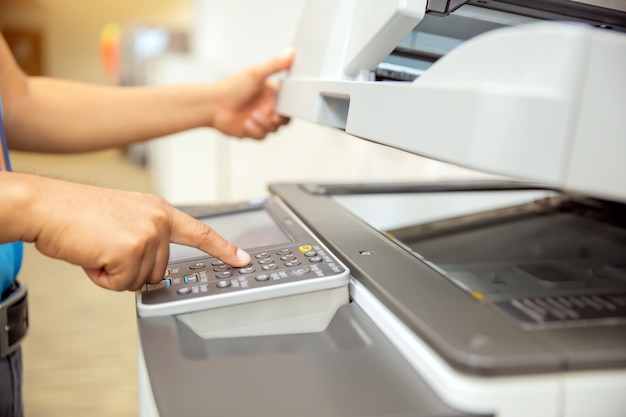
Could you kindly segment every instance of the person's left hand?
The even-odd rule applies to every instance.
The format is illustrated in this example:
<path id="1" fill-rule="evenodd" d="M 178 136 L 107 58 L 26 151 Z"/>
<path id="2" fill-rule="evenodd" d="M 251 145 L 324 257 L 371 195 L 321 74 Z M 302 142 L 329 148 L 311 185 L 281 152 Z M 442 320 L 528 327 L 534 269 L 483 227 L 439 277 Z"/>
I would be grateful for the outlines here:
<path id="1" fill-rule="evenodd" d="M 275 112 L 277 85 L 267 79 L 272 75 L 285 70 L 291 66 L 294 54 L 292 50 L 283 56 L 250 67 L 215 84 L 217 97 L 211 125 L 225 134 L 240 138 L 247 137 L 257 139 L 262 139 L 269 133 L 274 132 L 282 125 L 288 123 L 289 119 Z"/>

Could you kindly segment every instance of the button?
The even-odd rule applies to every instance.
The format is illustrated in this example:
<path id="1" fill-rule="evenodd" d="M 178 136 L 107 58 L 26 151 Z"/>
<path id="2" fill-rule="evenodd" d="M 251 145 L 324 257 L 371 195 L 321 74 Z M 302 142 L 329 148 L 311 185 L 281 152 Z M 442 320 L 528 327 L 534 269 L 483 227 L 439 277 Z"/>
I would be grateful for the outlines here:
<path id="1" fill-rule="evenodd" d="M 255 277 L 255 280 L 261 282 L 266 281 L 270 279 L 270 276 L 267 274 L 260 274 Z"/>
<path id="2" fill-rule="evenodd" d="M 256 253 L 255 258 L 259 259 L 268 257 L 269 255 L 270 257 L 270 253 L 266 252 L 262 252 L 262 253 L 257 254 Z"/>
<path id="3" fill-rule="evenodd" d="M 211 265 L 214 266 L 224 265 L 224 262 L 218 259 L 215 259 L 211 261 Z"/>
<path id="4" fill-rule="evenodd" d="M 221 264 L 223 265 L 215 266 L 213 269 L 215 272 L 226 271 L 230 270 L 230 266 L 229 265 Z"/>
<path id="5" fill-rule="evenodd" d="M 146 288 L 145 291 L 148 292 L 166 288 L 169 288 L 171 285 L 171 279 L 163 279 L 162 281 L 157 284 L 146 284 Z"/>
<path id="6" fill-rule="evenodd" d="M 317 255 L 317 252 L 313 251 L 309 251 L 304 253 L 304 255 L 307 257 L 312 257 Z"/>
<path id="7" fill-rule="evenodd" d="M 304 253 L 309 252 L 313 250 L 312 246 L 308 245 L 302 245 L 298 248 L 301 253 Z"/>
<path id="8" fill-rule="evenodd" d="M 193 269 L 192 270 L 196 269 L 200 269 L 205 268 L 205 264 L 203 263 L 196 263 L 189 265 L 189 269 Z"/>
<path id="9" fill-rule="evenodd" d="M 280 257 L 281 260 L 286 261 L 290 260 L 295 258 L 295 255 L 293 253 L 289 253 L 291 254 L 284 255 Z"/>
<path id="10" fill-rule="evenodd" d="M 220 279 L 225 278 L 231 277 L 232 273 L 231 271 L 221 271 L 223 272 L 218 272 L 215 274 L 216 278 Z"/>
<path id="11" fill-rule="evenodd" d="M 279 266 L 274 263 L 270 264 L 264 265 L 262 267 L 263 270 L 273 270 L 279 268 L 277 267 Z"/>
<path id="12" fill-rule="evenodd" d="M 290 273 L 291 275 L 296 276 L 301 276 L 307 274 L 309 271 L 310 273 L 310 268 L 306 267 L 300 267 L 302 268 L 297 268 L 292 270 Z"/>
<path id="13" fill-rule="evenodd" d="M 190 293 L 191 292 L 191 288 L 189 287 L 182 287 L 178 289 L 177 292 L 180 295 L 185 295 Z"/>
<path id="14" fill-rule="evenodd" d="M 239 272 L 242 274 L 249 274 L 255 272 L 255 271 L 254 267 L 250 266 L 248 267 L 244 267 L 239 269 Z"/>
<path id="15" fill-rule="evenodd" d="M 184 282 L 187 283 L 196 283 L 198 280 L 198 274 L 192 274 L 184 276 Z"/>
<path id="16" fill-rule="evenodd" d="M 279 255 L 283 255 L 292 253 L 291 249 L 282 249 L 275 252 Z"/>
<path id="17" fill-rule="evenodd" d="M 312 256 L 314 257 L 310 257 L 307 259 L 311 262 L 315 262 L 315 263 L 323 261 L 321 260 L 323 259 L 319 256 Z"/>
<path id="18" fill-rule="evenodd" d="M 262 265 L 265 264 L 273 263 L 274 262 L 272 258 L 266 258 L 258 261 L 258 263 Z"/>
<path id="19" fill-rule="evenodd" d="M 293 261 L 285 262 L 284 265 L 288 267 L 291 267 L 300 265 L 300 261 L 299 260 L 295 260 Z"/>
<path id="20" fill-rule="evenodd" d="M 228 280 L 220 280 L 222 281 L 218 281 L 216 285 L 217 285 L 218 288 L 226 288 L 230 286 L 231 286 L 231 282 Z"/>

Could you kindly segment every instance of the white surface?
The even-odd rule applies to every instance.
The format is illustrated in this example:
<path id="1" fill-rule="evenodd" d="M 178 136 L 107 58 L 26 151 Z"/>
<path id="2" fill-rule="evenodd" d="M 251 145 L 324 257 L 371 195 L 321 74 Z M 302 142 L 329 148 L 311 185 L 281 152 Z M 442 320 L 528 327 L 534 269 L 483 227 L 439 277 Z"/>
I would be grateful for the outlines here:
<path id="1" fill-rule="evenodd" d="M 548 191 L 514 191 L 480 192 L 471 192 L 437 193 L 409 194 L 392 194 L 340 196 L 332 197 L 340 204 L 375 228 L 381 231 L 388 231 L 392 229 L 460 216 L 472 213 L 526 203 L 555 194 Z"/>
<path id="2" fill-rule="evenodd" d="M 626 203 L 626 166 L 624 159 L 626 152 L 626 34 L 619 35 L 604 31 L 595 31 L 587 59 L 589 64 L 585 75 L 575 129 L 576 140 L 572 147 L 572 155 L 569 167 L 566 186 L 576 190 L 591 190 L 601 196 L 609 198 L 616 197 Z"/>
<path id="3" fill-rule="evenodd" d="M 149 376 L 146 365 L 140 339 L 138 345 L 138 399 L 139 417 L 160 417 L 150 382 Z"/>
<path id="4" fill-rule="evenodd" d="M 204 339 L 293 334 L 320 332 L 327 328 L 338 308 L 349 302 L 348 280 L 347 273 L 345 279 L 340 287 L 325 290 L 291 294 L 287 296 L 241 304 L 226 306 L 218 309 L 204 310 L 179 315 L 178 319 L 185 323 L 197 334 Z"/>
<path id="5" fill-rule="evenodd" d="M 349 37 L 324 39 L 324 43 L 334 46 L 321 58 L 319 48 L 310 51 L 306 48 L 317 39 L 316 23 L 308 21 L 308 38 L 301 36 L 296 47 L 303 50 L 296 58 L 292 71 L 283 84 L 279 104 L 281 112 L 318 123 L 342 127 L 350 134 L 428 157 L 491 173 L 540 182 L 556 187 L 626 202 L 626 165 L 620 161 L 626 150 L 626 70 L 626 35 L 581 24 L 554 22 L 533 23 L 493 30 L 464 42 L 430 67 L 423 75 L 410 84 L 361 81 L 344 73 L 337 75 Z M 326 67 L 322 72 L 313 64 L 309 52 L 319 62 L 336 61 L 335 71 Z M 309 2 L 322 10 L 332 10 L 325 1 Z M 343 22 L 349 22 L 355 16 L 344 11 Z M 325 14 L 319 11 L 312 16 Z"/>
<path id="6" fill-rule="evenodd" d="M 377 325 L 406 359 L 444 401 L 451 406 L 463 411 L 490 414 L 500 417 L 579 417 L 597 415 L 604 417 L 623 417 L 626 410 L 626 374 L 624 370 L 585 371 L 505 377 L 478 377 L 460 373 L 452 368 L 423 341 L 412 332 L 408 328 L 357 281 L 352 280 L 350 284 L 351 297 Z"/>

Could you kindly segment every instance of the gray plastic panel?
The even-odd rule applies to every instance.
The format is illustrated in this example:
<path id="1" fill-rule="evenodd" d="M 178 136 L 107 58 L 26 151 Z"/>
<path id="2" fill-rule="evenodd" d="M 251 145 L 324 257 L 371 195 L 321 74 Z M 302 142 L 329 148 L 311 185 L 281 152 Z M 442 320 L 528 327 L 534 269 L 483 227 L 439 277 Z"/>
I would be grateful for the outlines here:
<path id="1" fill-rule="evenodd" d="M 216 417 L 228 416 L 317 417 L 458 417 L 470 415 L 452 409 L 443 403 L 360 309 L 357 305 L 351 304 L 341 308 L 327 329 L 320 333 L 205 340 L 199 337 L 184 324 L 171 316 L 138 319 L 141 342 L 153 392 L 161 417 L 179 417 L 205 415 Z"/>
<path id="2" fill-rule="evenodd" d="M 343 208 L 327 196 L 307 192 L 313 188 L 294 184 L 278 184 L 271 187 L 272 191 L 279 196 L 350 269 L 352 276 L 362 283 L 403 322 L 454 367 L 464 372 L 482 375 L 506 375 L 579 369 L 626 368 L 626 324 L 606 326 L 558 329 L 526 330 L 488 303 L 479 301 L 444 277 L 437 271 Z M 489 341 L 478 348 L 471 342 L 477 339 Z"/>

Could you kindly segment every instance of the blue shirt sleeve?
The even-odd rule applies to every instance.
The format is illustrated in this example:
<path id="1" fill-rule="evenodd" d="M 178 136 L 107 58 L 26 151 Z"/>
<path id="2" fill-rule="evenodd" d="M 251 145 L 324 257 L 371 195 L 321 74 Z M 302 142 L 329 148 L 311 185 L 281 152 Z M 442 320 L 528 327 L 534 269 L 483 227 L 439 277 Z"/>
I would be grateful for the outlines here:
<path id="1" fill-rule="evenodd" d="M 10 287 L 16 278 L 20 270 L 23 256 L 23 242 L 15 242 L 13 243 L 0 244 L 0 294 Z"/>

